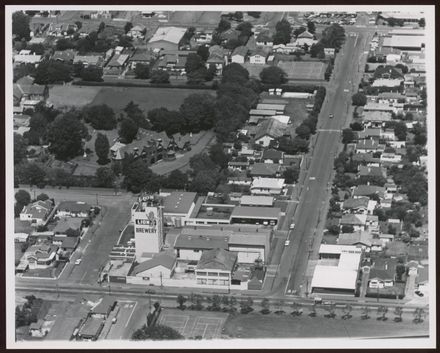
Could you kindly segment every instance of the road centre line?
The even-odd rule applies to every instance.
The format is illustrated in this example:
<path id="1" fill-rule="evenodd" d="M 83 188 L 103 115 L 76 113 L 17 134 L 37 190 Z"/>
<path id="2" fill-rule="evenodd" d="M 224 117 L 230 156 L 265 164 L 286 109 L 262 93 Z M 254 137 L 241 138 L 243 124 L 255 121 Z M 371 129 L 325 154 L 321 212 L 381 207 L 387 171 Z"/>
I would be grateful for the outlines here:
<path id="1" fill-rule="evenodd" d="M 127 327 L 129 322 L 130 322 L 130 320 L 138 303 L 136 300 L 134 307 L 133 305 L 133 308 L 126 322 L 125 327 Z"/>

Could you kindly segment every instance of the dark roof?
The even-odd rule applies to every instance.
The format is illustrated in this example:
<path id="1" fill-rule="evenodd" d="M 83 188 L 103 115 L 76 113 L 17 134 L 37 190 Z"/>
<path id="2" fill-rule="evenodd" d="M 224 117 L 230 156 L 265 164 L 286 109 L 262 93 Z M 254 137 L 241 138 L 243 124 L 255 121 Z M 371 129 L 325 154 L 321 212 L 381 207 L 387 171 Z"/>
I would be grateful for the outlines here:
<path id="1" fill-rule="evenodd" d="M 255 138 L 257 140 L 267 135 L 273 138 L 277 138 L 282 136 L 284 135 L 286 130 L 287 130 L 287 124 L 284 124 L 275 119 L 270 119 L 263 121 L 263 122 L 258 128 Z"/>
<path id="2" fill-rule="evenodd" d="M 394 279 L 396 271 L 396 267 L 398 263 L 397 259 L 387 258 L 379 258 L 375 260 L 373 265 L 370 270 L 370 279 L 377 278 L 384 279 L 382 280 L 389 279 Z"/>
<path id="3" fill-rule="evenodd" d="M 174 246 L 175 248 L 194 249 L 199 249 L 201 250 L 217 248 L 228 249 L 228 242 L 229 238 L 227 236 L 223 237 L 212 236 L 200 235 L 196 236 L 184 234 L 180 234 L 177 238 Z"/>
<path id="4" fill-rule="evenodd" d="M 237 46 L 232 53 L 232 56 L 237 55 L 246 56 L 248 52 L 248 48 L 245 46 Z"/>
<path id="5" fill-rule="evenodd" d="M 365 207 L 365 209 L 368 205 L 369 199 L 368 197 L 361 197 L 357 198 L 350 198 L 344 201 L 343 205 L 343 209 L 353 209 L 361 207 Z"/>
<path id="6" fill-rule="evenodd" d="M 151 259 L 143 262 L 136 266 L 133 271 L 133 275 L 137 275 L 137 274 L 150 269 L 158 266 L 162 266 L 171 270 L 174 266 L 176 262 L 176 256 L 173 254 L 163 252 L 165 253 L 162 253 L 158 254 Z"/>
<path id="7" fill-rule="evenodd" d="M 115 298 L 114 298 L 110 296 L 106 296 L 102 298 L 101 302 L 96 305 L 91 311 L 95 314 L 108 314 L 108 313 L 111 309 L 111 308 L 115 303 L 116 302 Z"/>
<path id="8" fill-rule="evenodd" d="M 385 188 L 383 187 L 371 185 L 358 185 L 354 190 L 353 195 L 356 196 L 367 196 L 375 194 L 378 194 L 379 196 L 384 194 L 385 190 Z"/>
<path id="9" fill-rule="evenodd" d="M 251 176 L 276 176 L 277 172 L 279 172 L 281 168 L 282 167 L 278 164 L 270 163 L 255 163 L 250 167 L 250 172 Z"/>
<path id="10" fill-rule="evenodd" d="M 284 152 L 280 151 L 273 149 L 267 149 L 263 151 L 262 160 L 268 159 L 275 160 L 281 160 L 283 157 Z"/>
<path id="11" fill-rule="evenodd" d="M 237 253 L 228 251 L 220 248 L 214 248 L 216 249 L 202 251 L 203 252 L 197 266 L 197 269 L 214 269 L 219 270 L 232 271 L 237 260 Z"/>
<path id="12" fill-rule="evenodd" d="M 82 202 L 76 201 L 64 201 L 59 204 L 57 211 L 64 211 L 74 213 L 90 212 L 91 207 L 89 204 Z"/>
<path id="13" fill-rule="evenodd" d="M 273 42 L 272 35 L 269 31 L 264 31 L 260 33 L 259 33 L 256 39 L 256 42 Z"/>

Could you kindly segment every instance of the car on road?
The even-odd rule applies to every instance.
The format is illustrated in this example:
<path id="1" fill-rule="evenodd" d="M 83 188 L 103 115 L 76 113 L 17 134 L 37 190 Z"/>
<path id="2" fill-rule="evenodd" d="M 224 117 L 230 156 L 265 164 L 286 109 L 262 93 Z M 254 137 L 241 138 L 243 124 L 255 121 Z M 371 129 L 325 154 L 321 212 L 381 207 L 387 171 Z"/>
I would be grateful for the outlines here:
<path id="1" fill-rule="evenodd" d="M 329 118 L 333 118 L 335 116 L 333 114 L 329 114 Z"/>
<path id="2" fill-rule="evenodd" d="M 80 265 L 82 261 L 81 257 L 80 259 L 78 259 L 75 261 L 75 265 Z"/>
<path id="3" fill-rule="evenodd" d="M 144 292 L 147 294 L 154 294 L 157 292 L 153 291 L 155 290 L 149 289 L 148 290 Z"/>
<path id="4" fill-rule="evenodd" d="M 115 324 L 117 322 L 117 318 L 115 316 L 112 320 L 112 324 Z"/>
<path id="5" fill-rule="evenodd" d="M 295 228 L 295 223 L 291 223 L 289 228 L 292 230 Z"/>
<path id="6" fill-rule="evenodd" d="M 285 246 L 289 246 L 290 242 L 290 240 L 286 240 L 285 242 Z"/>
<path id="7" fill-rule="evenodd" d="M 419 296 L 419 297 L 423 297 L 424 295 L 421 291 L 417 290 L 416 292 L 415 290 L 415 294 Z"/>

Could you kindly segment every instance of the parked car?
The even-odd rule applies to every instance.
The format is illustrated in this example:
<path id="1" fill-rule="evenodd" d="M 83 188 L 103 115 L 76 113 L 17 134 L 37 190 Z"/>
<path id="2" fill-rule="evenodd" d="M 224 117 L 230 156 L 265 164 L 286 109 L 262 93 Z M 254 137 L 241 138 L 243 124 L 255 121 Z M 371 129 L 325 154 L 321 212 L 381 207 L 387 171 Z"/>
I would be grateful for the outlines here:
<path id="1" fill-rule="evenodd" d="M 288 246 L 290 244 L 290 240 L 286 240 L 285 242 L 285 246 Z"/>
<path id="2" fill-rule="evenodd" d="M 424 295 L 421 291 L 417 290 L 416 292 L 415 290 L 415 294 L 419 296 L 419 297 L 423 297 Z"/>
<path id="3" fill-rule="evenodd" d="M 78 258 L 75 262 L 75 265 L 80 265 L 82 260 L 81 257 L 79 260 Z"/>
<path id="4" fill-rule="evenodd" d="M 295 223 L 291 223 L 290 226 L 290 228 L 292 231 L 295 227 Z"/>
<path id="5" fill-rule="evenodd" d="M 333 114 L 329 114 L 329 118 L 333 118 L 335 116 Z"/>

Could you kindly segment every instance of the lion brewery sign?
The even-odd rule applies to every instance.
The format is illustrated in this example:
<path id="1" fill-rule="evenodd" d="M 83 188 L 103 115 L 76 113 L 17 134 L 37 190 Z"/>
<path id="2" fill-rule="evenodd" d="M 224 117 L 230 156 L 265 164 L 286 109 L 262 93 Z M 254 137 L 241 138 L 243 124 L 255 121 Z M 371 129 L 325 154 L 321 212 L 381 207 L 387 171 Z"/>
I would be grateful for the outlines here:
<path id="1" fill-rule="evenodd" d="M 163 221 L 162 208 L 159 202 L 155 199 L 153 195 L 141 195 L 132 208 L 132 220 L 134 227 L 136 254 L 136 261 L 142 261 L 146 258 L 148 258 L 148 254 L 159 253 L 163 245 Z"/>

